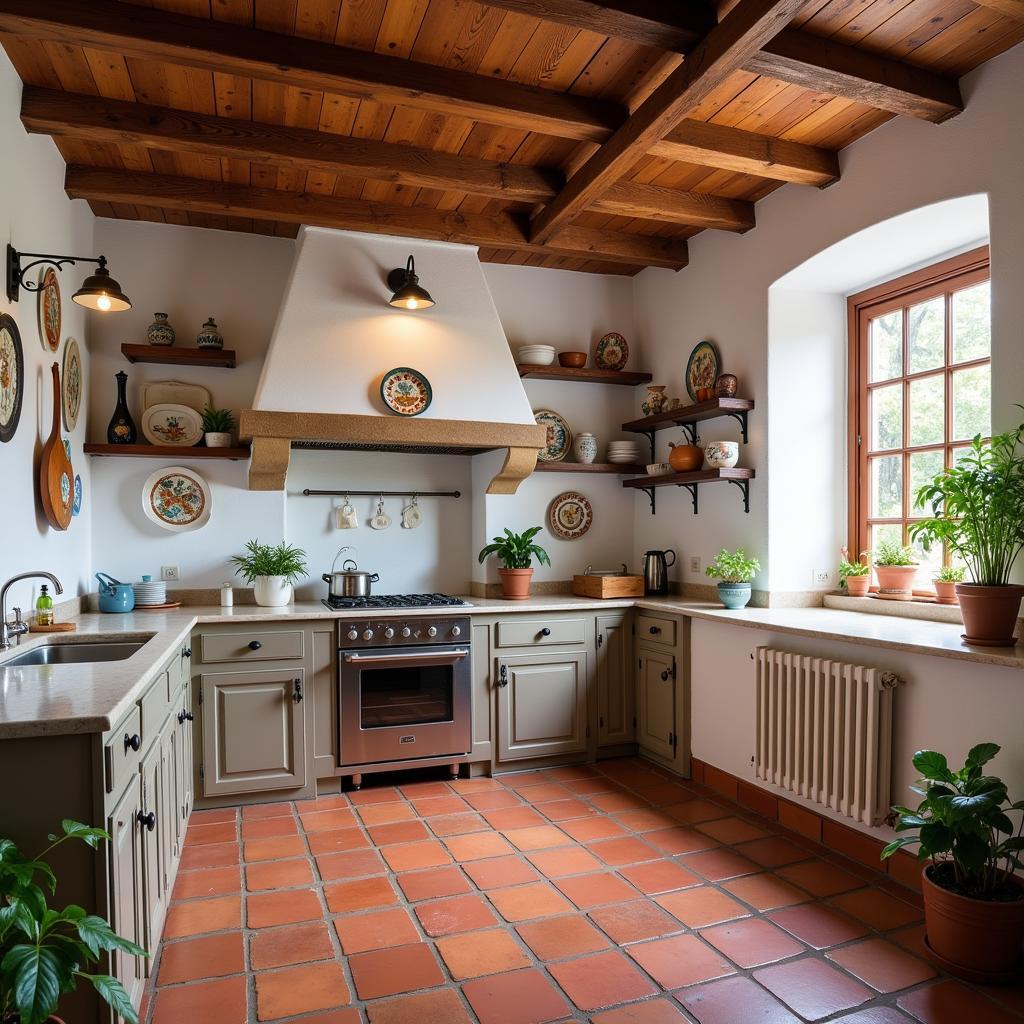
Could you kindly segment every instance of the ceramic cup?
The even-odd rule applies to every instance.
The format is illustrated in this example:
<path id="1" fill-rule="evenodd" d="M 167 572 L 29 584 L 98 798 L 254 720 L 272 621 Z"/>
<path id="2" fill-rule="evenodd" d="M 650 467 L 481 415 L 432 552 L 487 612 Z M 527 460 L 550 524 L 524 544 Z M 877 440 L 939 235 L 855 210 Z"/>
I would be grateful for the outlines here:
<path id="1" fill-rule="evenodd" d="M 591 433 L 582 432 L 575 435 L 573 446 L 574 454 L 577 462 L 585 464 L 591 464 L 595 462 L 598 454 L 598 444 L 595 436 Z"/>
<path id="2" fill-rule="evenodd" d="M 738 461 L 739 447 L 737 442 L 731 441 L 713 441 L 705 444 L 704 449 L 705 460 L 709 468 L 716 469 L 734 468 Z"/>

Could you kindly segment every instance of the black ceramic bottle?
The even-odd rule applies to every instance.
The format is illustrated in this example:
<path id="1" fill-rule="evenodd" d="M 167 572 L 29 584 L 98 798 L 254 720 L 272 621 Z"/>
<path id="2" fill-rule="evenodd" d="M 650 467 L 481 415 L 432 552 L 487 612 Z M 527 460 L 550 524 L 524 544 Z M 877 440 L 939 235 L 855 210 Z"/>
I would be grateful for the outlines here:
<path id="1" fill-rule="evenodd" d="M 109 444 L 128 445 L 136 443 L 137 437 L 137 429 L 129 411 L 126 399 L 126 390 L 127 374 L 123 371 L 119 371 L 115 376 L 117 383 L 117 402 L 107 430 L 107 440 Z"/>

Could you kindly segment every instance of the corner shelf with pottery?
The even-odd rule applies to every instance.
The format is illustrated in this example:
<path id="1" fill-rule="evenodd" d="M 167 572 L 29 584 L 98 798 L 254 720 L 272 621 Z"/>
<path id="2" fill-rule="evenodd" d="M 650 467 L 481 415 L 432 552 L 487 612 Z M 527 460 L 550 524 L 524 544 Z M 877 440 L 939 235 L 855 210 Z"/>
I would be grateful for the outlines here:
<path id="1" fill-rule="evenodd" d="M 205 348 L 181 348 L 164 346 L 123 343 L 121 347 L 121 354 L 131 363 L 145 363 L 165 365 L 192 366 L 219 368 L 236 368 L 236 350 Z"/>
<path id="2" fill-rule="evenodd" d="M 643 472 L 643 466 L 635 464 L 591 463 L 569 462 L 544 462 L 538 461 L 534 472 L 563 473 L 588 473 L 629 475 Z"/>
<path id="3" fill-rule="evenodd" d="M 137 457 L 158 458 L 170 460 L 191 459 L 225 459 L 235 461 L 248 459 L 251 453 L 248 446 L 217 448 L 140 444 L 85 443 L 83 447 L 85 454 L 100 457 Z"/>
<path id="4" fill-rule="evenodd" d="M 657 431 L 678 426 L 685 430 L 691 444 L 696 444 L 696 423 L 723 417 L 735 418 L 741 426 L 743 444 L 748 443 L 747 414 L 755 408 L 754 400 L 734 397 L 715 397 L 705 401 L 651 415 L 622 424 L 622 431 L 642 434 L 647 437 L 651 447 L 652 462 L 654 457 L 654 436 Z"/>
<path id="5" fill-rule="evenodd" d="M 580 368 L 529 363 L 520 363 L 517 367 L 521 378 L 543 379 L 562 381 L 607 384 L 626 386 L 636 386 L 649 383 L 653 378 L 652 374 L 643 372 L 594 368 Z"/>

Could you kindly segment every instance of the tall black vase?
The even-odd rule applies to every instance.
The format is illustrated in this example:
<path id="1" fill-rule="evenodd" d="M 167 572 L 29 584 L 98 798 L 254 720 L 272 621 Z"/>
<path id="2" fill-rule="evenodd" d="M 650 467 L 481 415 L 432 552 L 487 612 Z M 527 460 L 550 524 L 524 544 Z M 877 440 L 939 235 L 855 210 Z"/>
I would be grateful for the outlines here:
<path id="1" fill-rule="evenodd" d="M 107 430 L 107 440 L 109 444 L 128 445 L 135 444 L 137 439 L 137 429 L 129 411 L 126 399 L 126 390 L 127 374 L 123 371 L 119 371 L 116 375 L 118 396 L 115 408 Z"/>

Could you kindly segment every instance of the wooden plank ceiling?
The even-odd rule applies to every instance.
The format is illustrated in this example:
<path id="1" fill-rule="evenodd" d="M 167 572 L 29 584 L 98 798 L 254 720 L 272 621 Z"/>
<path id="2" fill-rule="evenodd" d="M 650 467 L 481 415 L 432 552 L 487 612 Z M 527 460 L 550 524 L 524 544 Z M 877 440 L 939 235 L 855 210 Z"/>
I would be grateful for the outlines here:
<path id="1" fill-rule="evenodd" d="M 940 122 L 960 111 L 959 76 L 1024 39 L 1024 0 L 723 0 L 716 10 L 708 0 L 89 0 L 0 0 L 0 39 L 25 83 L 22 118 L 27 130 L 52 135 L 68 166 L 66 189 L 101 215 L 289 236 L 305 223 L 473 242 L 486 261 L 630 274 L 646 266 L 684 267 L 687 238 L 701 230 L 747 231 L 756 224 L 755 202 L 786 181 L 819 188 L 839 178 L 837 151 L 897 114 Z"/>

